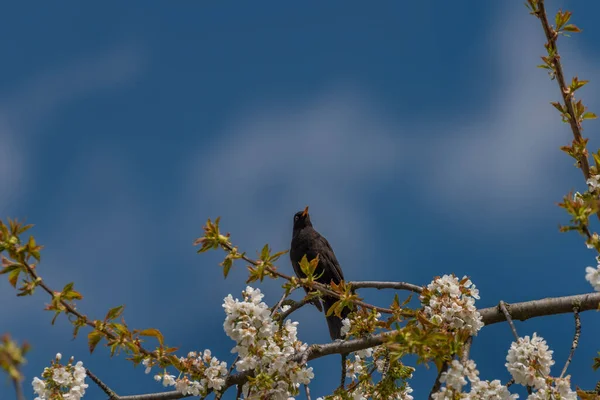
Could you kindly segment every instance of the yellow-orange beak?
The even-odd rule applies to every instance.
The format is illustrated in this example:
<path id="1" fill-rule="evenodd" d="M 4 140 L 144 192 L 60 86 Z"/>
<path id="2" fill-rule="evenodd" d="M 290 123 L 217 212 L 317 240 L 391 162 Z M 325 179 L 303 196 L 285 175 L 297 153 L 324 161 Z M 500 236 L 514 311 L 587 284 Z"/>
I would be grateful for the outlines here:
<path id="1" fill-rule="evenodd" d="M 302 217 L 306 217 L 308 215 L 308 211 L 309 207 L 307 206 L 306 206 L 302 214 Z"/>

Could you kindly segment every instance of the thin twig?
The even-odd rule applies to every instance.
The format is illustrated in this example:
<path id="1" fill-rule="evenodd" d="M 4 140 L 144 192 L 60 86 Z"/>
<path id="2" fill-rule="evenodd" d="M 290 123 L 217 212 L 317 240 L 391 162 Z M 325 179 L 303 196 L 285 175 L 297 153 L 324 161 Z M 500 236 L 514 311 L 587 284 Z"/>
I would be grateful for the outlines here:
<path id="1" fill-rule="evenodd" d="M 560 375 L 560 378 L 563 378 L 571 362 L 574 355 L 575 351 L 578 346 L 580 336 L 581 332 L 581 325 L 578 305 L 574 305 L 573 309 L 575 322 L 575 332 L 569 356 L 566 362 Z"/>
<path id="2" fill-rule="evenodd" d="M 430 392 L 428 399 L 431 400 L 433 399 L 433 395 L 439 391 L 441 387 L 441 378 L 443 373 L 447 371 L 449 365 L 449 361 L 445 361 L 442 365 Z"/>
<path id="3" fill-rule="evenodd" d="M 281 298 L 275 306 L 271 308 L 271 315 L 273 315 L 281 306 L 281 305 L 286 298 L 291 292 L 290 293 L 284 292 L 284 293 Z"/>
<path id="4" fill-rule="evenodd" d="M 86 316 L 77 311 L 75 307 L 67 301 L 63 300 L 60 300 L 61 305 L 65 307 L 66 312 L 73 315 L 86 323 L 84 324 L 95 329 L 96 329 L 95 321 L 90 321 Z M 36 281 L 38 281 L 38 285 L 54 299 L 55 293 L 53 290 L 45 284 L 43 280 L 27 262 L 22 262 L 22 264 L 26 269 L 29 275 Z M 138 343 L 135 341 L 130 342 L 144 355 L 151 355 L 152 353 L 144 348 Z M 106 336 L 106 337 L 114 340 L 119 337 L 106 329 L 102 331 Z"/>
<path id="5" fill-rule="evenodd" d="M 17 400 L 25 400 L 25 397 L 23 391 L 22 380 L 17 378 L 18 377 L 13 377 L 12 379 L 15 390 Z"/>
<path id="6" fill-rule="evenodd" d="M 561 93 L 568 116 L 567 120 L 570 126 L 574 138 L 574 142 L 581 143 L 584 141 L 582 134 L 582 128 L 579 120 L 576 115 L 573 103 L 573 91 L 567 86 L 557 46 L 558 33 L 552 27 L 548 19 L 545 7 L 544 0 L 538 0 L 534 12 L 535 16 L 539 19 L 542 25 L 547 41 L 546 45 L 549 51 L 553 53 L 552 62 L 554 67 L 553 71 Z M 586 181 L 590 178 L 590 168 L 587 156 L 587 149 L 578 158 L 578 164 Z M 583 231 L 589 240 L 591 235 L 585 224 Z M 595 214 L 600 221 L 600 212 Z"/>
<path id="7" fill-rule="evenodd" d="M 307 400 L 311 400 L 310 391 L 309 386 L 308 385 L 304 385 L 304 387 L 306 395 Z"/>
<path id="8" fill-rule="evenodd" d="M 322 293 L 340 299 L 340 294 L 330 289 L 327 285 L 315 281 L 310 285 L 302 285 L 310 289 L 316 289 Z M 382 313 L 393 314 L 391 309 L 380 307 L 357 300 L 350 301 L 356 305 L 375 310 Z M 270 274 L 274 275 L 289 281 L 292 281 L 292 277 L 280 272 L 274 268 L 266 266 L 266 268 Z M 240 256 L 245 261 L 255 266 L 263 265 L 257 261 L 252 259 L 245 255 Z M 229 252 L 233 251 L 233 246 L 228 243 L 221 243 L 221 247 Z"/>
<path id="9" fill-rule="evenodd" d="M 500 309 L 503 313 L 507 321 L 516 340 L 518 341 L 519 337 L 519 336 L 513 322 L 510 314 L 507 308 L 505 303 L 501 300 L 499 303 L 499 307 Z"/>
<path id="10" fill-rule="evenodd" d="M 463 365 L 467 365 L 466 364 L 469 359 L 471 346 L 473 341 L 473 336 L 470 336 L 465 343 L 461 357 L 461 361 Z"/>
<path id="11" fill-rule="evenodd" d="M 101 390 L 109 396 L 109 399 L 114 400 L 120 400 L 121 398 L 94 374 L 88 369 L 86 367 L 86 374 L 96 385 L 100 387 Z"/>
<path id="12" fill-rule="evenodd" d="M 346 362 L 348 354 L 349 353 L 344 353 L 342 354 L 341 355 L 341 371 L 340 386 L 343 390 L 345 386 L 345 384 L 347 369 Z"/>
<path id="13" fill-rule="evenodd" d="M 287 311 L 284 312 L 280 314 L 279 318 L 282 322 L 283 321 L 291 314 L 305 305 L 313 301 L 314 299 L 315 298 L 305 297 L 304 299 L 298 302 L 294 302 Z"/>
<path id="14" fill-rule="evenodd" d="M 552 60 L 554 67 L 555 76 L 569 116 L 568 120 L 575 140 L 579 142 L 582 141 L 581 127 L 574 110 L 571 91 L 567 87 L 556 43 L 557 43 L 558 34 L 551 26 L 548 20 L 544 4 L 544 0 L 538 0 L 536 15 L 540 20 L 547 40 L 547 45 L 550 50 L 554 52 L 554 56 Z M 583 156 L 579 160 L 582 172 L 586 181 L 590 176 L 590 169 L 587 157 Z"/>
<path id="15" fill-rule="evenodd" d="M 385 348 L 384 365 L 382 372 L 382 379 L 383 381 L 386 377 L 389 371 L 390 365 L 390 359 L 391 353 L 389 349 L 390 348 Z"/>

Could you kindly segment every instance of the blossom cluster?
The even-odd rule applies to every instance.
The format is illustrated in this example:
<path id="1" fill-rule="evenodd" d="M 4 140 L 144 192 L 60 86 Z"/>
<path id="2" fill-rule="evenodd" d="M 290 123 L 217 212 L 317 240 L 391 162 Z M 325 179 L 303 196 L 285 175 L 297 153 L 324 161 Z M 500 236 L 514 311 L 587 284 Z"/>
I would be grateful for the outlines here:
<path id="1" fill-rule="evenodd" d="M 466 277 L 459 281 L 457 277 L 453 275 L 445 275 L 432 281 L 422 293 L 420 297 L 422 303 L 424 307 L 424 313 L 430 321 L 447 329 L 456 330 L 463 330 L 467 332 L 471 335 L 476 335 L 479 330 L 483 327 L 482 317 L 475 307 L 475 299 L 479 299 L 479 292 L 471 281 Z"/>
<path id="2" fill-rule="evenodd" d="M 223 361 L 219 361 L 216 357 L 212 356 L 211 351 L 207 349 L 200 353 L 194 352 L 188 353 L 187 357 L 180 357 L 179 361 L 183 374 L 177 378 L 173 375 L 165 373 L 155 375 L 154 379 L 159 382 L 162 381 L 164 387 L 172 386 L 184 395 L 202 396 L 206 396 L 209 390 L 219 391 L 223 389 L 225 385 L 225 379 L 228 373 L 227 364 Z M 145 372 L 149 373 L 152 367 L 150 359 L 144 359 L 143 364 L 146 368 Z"/>
<path id="3" fill-rule="evenodd" d="M 506 366 L 516 383 L 533 387 L 538 390 L 528 397 L 528 400 L 538 400 L 552 398 L 558 398 L 566 400 L 577 400 L 576 392 L 571 391 L 570 382 L 570 377 L 560 378 L 552 378 L 550 375 L 550 368 L 555 363 L 552 357 L 553 351 L 551 351 L 543 338 L 534 333 L 532 337 L 526 336 L 523 338 L 519 338 L 517 342 L 513 342 L 508 352 Z"/>
<path id="4" fill-rule="evenodd" d="M 314 376 L 312 368 L 295 361 L 290 361 L 291 357 L 307 350 L 307 345 L 297 339 L 297 327 L 298 323 L 287 320 L 280 326 L 273 318 L 270 310 L 266 303 L 262 302 L 264 296 L 260 290 L 248 286 L 243 293 L 244 300 L 235 299 L 230 295 L 225 298 L 223 306 L 226 314 L 224 329 L 227 335 L 237 343 L 232 352 L 238 354 L 238 360 L 235 364 L 237 371 L 255 370 L 254 379 L 244 384 L 242 391 L 245 399 L 258 399 L 263 397 L 267 392 L 270 399 L 279 400 L 287 400 L 298 393 L 300 384 L 308 385 Z"/>
<path id="5" fill-rule="evenodd" d="M 506 366 L 516 383 L 534 388 L 534 392 L 528 396 L 526 400 L 543 400 L 552 399 L 577 400 L 576 393 L 571 390 L 570 377 L 560 378 L 551 378 L 550 373 L 550 367 L 555 363 L 552 359 L 553 351 L 549 350 L 545 340 L 534 333 L 533 337 L 526 336 L 512 343 L 507 355 L 507 361 Z M 437 393 L 433 395 L 433 400 L 450 400 L 459 399 L 478 400 L 482 399 L 499 400 L 508 400 L 517 399 L 518 395 L 510 393 L 507 387 L 501 384 L 500 380 L 488 381 L 479 380 L 478 372 L 475 364 L 472 360 L 462 363 L 454 359 L 446 372 L 442 373 L 440 381 L 446 385 Z M 470 392 L 463 392 L 464 387 L 470 382 Z"/>
<path id="6" fill-rule="evenodd" d="M 573 400 L 577 400 L 577 393 L 571 390 L 570 376 L 563 378 L 550 378 L 550 382 L 542 388 L 528 396 L 527 400 L 543 400 L 550 399 Z"/>
<path id="7" fill-rule="evenodd" d="M 86 371 L 81 360 L 73 366 L 73 357 L 69 360 L 68 364 L 63 366 L 60 362 L 62 356 L 59 352 L 52 362 L 50 367 L 46 367 L 42 374 L 42 379 L 35 377 L 32 382 L 33 390 L 37 395 L 36 400 L 43 400 L 59 398 L 66 400 L 78 400 L 82 398 L 88 385 L 85 383 Z"/>
<path id="8" fill-rule="evenodd" d="M 545 379 L 550 372 L 550 368 L 554 363 L 552 357 L 553 351 L 549 349 L 543 338 L 534 333 L 532 337 L 526 336 L 523 338 L 519 338 L 517 342 L 512 342 L 506 358 L 506 366 L 516 383 L 540 389 L 544 388 L 546 384 Z"/>
<path id="9" fill-rule="evenodd" d="M 457 360 L 453 360 L 446 372 L 443 372 L 440 378 L 440 382 L 446 384 L 438 392 L 432 395 L 433 400 L 451 400 L 459 398 L 461 399 L 476 400 L 484 399 L 495 400 L 508 400 L 517 399 L 518 395 L 510 393 L 507 387 L 498 380 L 488 381 L 479 380 L 479 372 L 476 368 L 476 364 L 471 360 L 469 360 L 463 364 Z M 466 378 L 468 378 L 470 385 L 470 390 L 467 394 L 462 392 L 463 388 L 468 383 Z"/>

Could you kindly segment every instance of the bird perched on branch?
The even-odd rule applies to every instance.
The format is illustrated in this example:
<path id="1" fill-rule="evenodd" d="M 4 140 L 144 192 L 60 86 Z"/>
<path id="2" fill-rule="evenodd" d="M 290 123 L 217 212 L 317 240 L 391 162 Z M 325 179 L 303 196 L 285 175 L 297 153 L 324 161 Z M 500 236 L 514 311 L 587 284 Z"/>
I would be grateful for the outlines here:
<path id="1" fill-rule="evenodd" d="M 305 254 L 308 261 L 312 260 L 318 256 L 319 260 L 315 273 L 317 282 L 328 285 L 332 283 L 339 284 L 344 278 L 343 274 L 338 261 L 328 241 L 314 229 L 308 213 L 308 206 L 302 211 L 297 212 L 294 216 L 293 236 L 291 241 L 290 258 L 296 275 L 300 278 L 304 278 L 305 275 L 300 266 L 300 261 Z M 333 314 L 326 317 L 330 335 L 332 340 L 342 339 L 341 329 L 342 327 L 342 319 L 346 318 L 350 311 L 348 308 L 344 308 L 341 313 L 342 318 Z M 326 296 L 322 296 L 322 302 L 325 314 L 338 299 L 334 297 Z M 316 299 L 313 303 L 322 312 L 320 299 Z"/>

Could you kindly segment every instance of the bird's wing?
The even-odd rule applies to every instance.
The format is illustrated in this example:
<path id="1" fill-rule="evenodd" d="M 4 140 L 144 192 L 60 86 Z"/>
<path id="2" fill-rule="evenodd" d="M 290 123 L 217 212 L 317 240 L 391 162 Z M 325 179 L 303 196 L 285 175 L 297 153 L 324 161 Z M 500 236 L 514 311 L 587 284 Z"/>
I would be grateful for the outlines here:
<path id="1" fill-rule="evenodd" d="M 324 260 L 327 264 L 331 266 L 331 271 L 332 279 L 335 283 L 339 283 L 340 281 L 345 280 L 340 266 L 331 246 L 325 237 L 321 236 L 318 238 L 322 245 L 320 248 L 324 249 L 323 254 L 319 254 Z"/>

